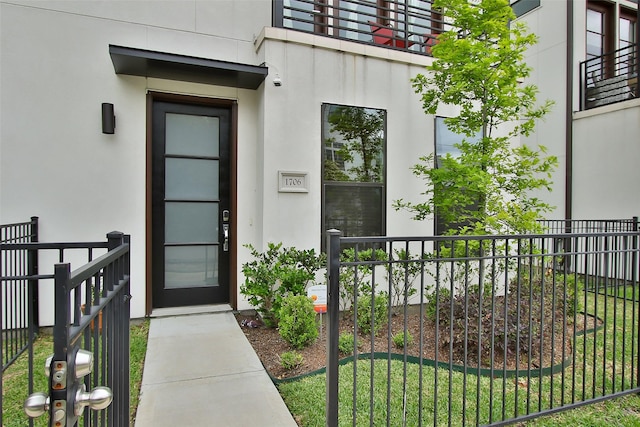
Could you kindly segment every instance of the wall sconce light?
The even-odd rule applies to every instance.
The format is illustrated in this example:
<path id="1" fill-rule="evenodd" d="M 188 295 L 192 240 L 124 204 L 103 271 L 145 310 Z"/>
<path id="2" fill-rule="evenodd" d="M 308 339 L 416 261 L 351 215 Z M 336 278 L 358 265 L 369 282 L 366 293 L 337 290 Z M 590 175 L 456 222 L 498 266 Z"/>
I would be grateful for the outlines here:
<path id="1" fill-rule="evenodd" d="M 102 133 L 107 134 L 114 134 L 115 130 L 115 124 L 114 105 L 110 103 L 102 103 Z"/>

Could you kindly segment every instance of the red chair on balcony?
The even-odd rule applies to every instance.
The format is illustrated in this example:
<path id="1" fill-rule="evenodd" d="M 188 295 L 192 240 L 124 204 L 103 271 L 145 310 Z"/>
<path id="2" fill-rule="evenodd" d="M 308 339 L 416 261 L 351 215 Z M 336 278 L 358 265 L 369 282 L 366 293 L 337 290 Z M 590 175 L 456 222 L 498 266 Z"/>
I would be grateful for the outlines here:
<path id="1" fill-rule="evenodd" d="M 432 47 L 436 44 L 438 43 L 438 34 L 424 34 L 423 37 L 423 41 L 425 48 L 425 52 L 430 55 L 432 54 Z"/>
<path id="2" fill-rule="evenodd" d="M 369 26 L 370 24 L 374 44 L 377 44 L 391 46 L 399 48 L 406 48 L 413 45 L 415 43 L 409 40 L 407 44 L 404 39 L 398 39 L 393 28 L 371 21 L 369 21 Z"/>

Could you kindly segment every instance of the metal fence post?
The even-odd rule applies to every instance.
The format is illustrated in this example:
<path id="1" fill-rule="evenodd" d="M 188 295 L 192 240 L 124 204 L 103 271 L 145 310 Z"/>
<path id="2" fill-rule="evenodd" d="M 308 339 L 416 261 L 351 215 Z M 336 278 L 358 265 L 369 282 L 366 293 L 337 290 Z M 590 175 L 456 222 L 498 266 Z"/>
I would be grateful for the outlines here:
<path id="1" fill-rule="evenodd" d="M 124 234 L 121 232 L 115 231 L 111 232 L 107 234 L 108 243 L 107 247 L 109 251 L 110 251 L 117 248 L 118 247 L 123 243 L 124 239 Z"/>
<path id="2" fill-rule="evenodd" d="M 130 280 L 128 280 L 124 290 L 123 301 L 123 311 L 122 315 L 123 329 L 123 341 L 126 349 L 121 356 L 122 358 L 121 363 L 126 367 L 130 365 L 130 302 L 131 298 L 130 289 Z M 130 406 L 130 392 L 129 388 L 130 380 L 130 373 L 128 369 L 123 369 L 122 388 L 121 407 L 126 409 L 122 411 L 122 425 L 128 425 L 128 412 L 127 410 Z M 130 235 L 124 235 L 123 243 L 129 245 L 129 250 L 124 260 L 123 271 L 125 276 L 130 277 L 130 266 L 131 242 Z"/>
<path id="3" fill-rule="evenodd" d="M 39 298 L 38 279 L 33 278 L 28 280 L 28 287 L 30 295 L 30 316 L 31 340 L 35 339 L 35 335 L 39 330 Z M 38 264 L 38 249 L 28 249 L 28 274 L 32 277 L 36 277 L 39 271 Z M 35 243 L 39 242 L 38 217 L 34 215 L 31 219 L 31 235 L 30 242 Z"/>
<path id="4" fill-rule="evenodd" d="M 327 349 L 326 404 L 326 427 L 338 427 L 338 364 L 339 352 L 338 348 L 339 328 L 339 284 L 340 262 L 340 240 L 341 232 L 333 229 L 327 232 L 327 273 L 328 277 L 327 302 Z"/>
<path id="5" fill-rule="evenodd" d="M 638 296 L 638 265 L 639 261 L 638 252 L 638 242 L 639 236 L 638 229 L 638 217 L 634 215 L 632 224 L 634 235 L 632 241 L 632 285 L 634 289 L 633 295 L 634 305 Z M 638 328 L 637 345 L 636 378 L 636 386 L 640 386 L 640 303 L 638 309 Z"/>
<path id="6" fill-rule="evenodd" d="M 49 368 L 49 396 L 50 400 L 49 413 L 50 420 L 54 420 L 54 411 L 58 408 L 64 408 L 64 419 L 66 424 L 75 423 L 73 403 L 70 398 L 73 392 L 72 388 L 75 380 L 69 372 L 74 370 L 74 366 L 69 366 L 68 352 L 72 349 L 69 348 L 69 323 L 71 316 L 71 308 L 69 302 L 68 291 L 71 268 L 69 263 L 56 264 L 54 268 L 54 311 L 53 344 L 54 353 Z M 55 374 L 60 371 L 60 376 Z"/>

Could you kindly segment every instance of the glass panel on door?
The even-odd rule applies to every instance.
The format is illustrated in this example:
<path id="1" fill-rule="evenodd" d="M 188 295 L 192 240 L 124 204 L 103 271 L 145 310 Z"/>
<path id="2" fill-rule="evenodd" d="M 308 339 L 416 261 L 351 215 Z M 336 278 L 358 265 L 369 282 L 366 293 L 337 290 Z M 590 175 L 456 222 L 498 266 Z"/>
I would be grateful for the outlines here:
<path id="1" fill-rule="evenodd" d="M 230 110 L 226 108 L 165 102 L 155 102 L 153 117 L 153 260 L 153 307 L 209 304 L 229 301 L 229 255 L 228 246 L 229 232 L 223 233 L 222 226 L 229 227 L 229 220 L 224 219 L 223 211 L 229 213 L 229 160 Z"/>
<path id="2" fill-rule="evenodd" d="M 218 285 L 218 247 L 210 245 L 203 245 L 201 246 L 182 246 L 172 247 L 170 246 L 165 248 L 165 289 L 174 289 L 196 287 L 209 287 Z"/>
<path id="3" fill-rule="evenodd" d="M 219 187 L 218 183 L 219 169 L 219 160 L 209 160 L 178 158 L 166 158 L 165 187 L 165 198 L 170 199 L 193 200 L 217 200 L 219 197 Z"/>
<path id="4" fill-rule="evenodd" d="M 174 154 L 177 155 L 215 157 L 219 157 L 219 143 L 218 139 L 220 124 L 220 119 L 216 117 L 191 115 L 171 113 L 166 114 L 165 154 L 170 155 Z"/>
<path id="5" fill-rule="evenodd" d="M 219 119 L 215 117 L 174 114 L 166 114 L 165 183 L 165 244 L 169 245 L 165 251 L 165 287 L 170 289 L 209 286 L 217 286 L 217 269 L 213 267 L 217 259 L 218 224 L 219 160 L 210 158 L 219 155 Z"/>

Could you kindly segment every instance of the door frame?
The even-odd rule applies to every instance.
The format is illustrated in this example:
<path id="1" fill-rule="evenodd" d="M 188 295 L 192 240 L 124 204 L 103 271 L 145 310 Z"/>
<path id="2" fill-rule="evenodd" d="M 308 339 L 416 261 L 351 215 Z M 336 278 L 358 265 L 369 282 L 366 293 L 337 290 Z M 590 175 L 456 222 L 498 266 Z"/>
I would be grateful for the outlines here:
<path id="1" fill-rule="evenodd" d="M 230 173 L 230 232 L 232 237 L 230 241 L 229 270 L 229 303 L 233 309 L 237 309 L 237 196 L 237 101 L 230 99 L 221 99 L 148 91 L 146 98 L 146 163 L 145 230 L 146 234 L 145 241 L 145 274 L 146 278 L 145 295 L 145 315 L 150 315 L 153 309 L 152 294 L 153 290 L 152 275 L 152 264 L 153 260 L 152 245 L 152 165 L 153 157 L 152 130 L 153 106 L 154 102 L 159 101 L 193 105 L 202 105 L 229 109 L 231 114 L 230 133 L 230 157 L 229 161 Z"/>

